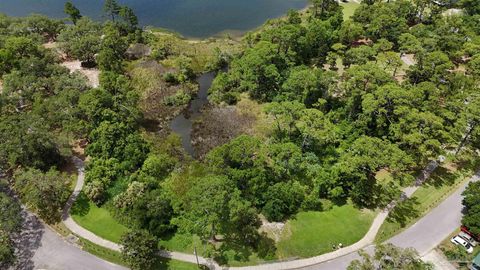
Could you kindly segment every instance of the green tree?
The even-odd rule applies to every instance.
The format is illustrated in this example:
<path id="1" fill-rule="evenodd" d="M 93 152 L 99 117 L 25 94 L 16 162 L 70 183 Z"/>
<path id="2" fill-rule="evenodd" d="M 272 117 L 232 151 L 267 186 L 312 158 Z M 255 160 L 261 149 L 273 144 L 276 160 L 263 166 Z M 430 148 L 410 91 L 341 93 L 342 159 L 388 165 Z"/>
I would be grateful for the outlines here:
<path id="1" fill-rule="evenodd" d="M 11 264 L 15 261 L 15 249 L 13 243 L 13 242 L 10 238 L 8 233 L 3 231 L 0 231 L 0 266 L 3 268 L 8 269 Z"/>
<path id="2" fill-rule="evenodd" d="M 376 180 L 376 173 L 381 169 L 387 168 L 393 173 L 394 177 L 403 177 L 404 173 L 409 171 L 409 168 L 413 163 L 411 158 L 395 145 L 387 141 L 378 138 L 363 136 L 354 141 L 350 147 L 343 152 L 336 166 L 337 169 L 340 173 L 340 179 L 339 184 L 343 186 L 345 190 L 350 190 L 350 195 L 353 201 L 357 204 L 366 207 L 373 207 L 389 203 L 394 198 L 385 197 L 385 192 L 391 192 L 391 190 L 385 186 L 379 185 Z M 392 195 L 398 195 L 394 193 Z"/>
<path id="3" fill-rule="evenodd" d="M 282 221 L 286 218 L 293 214 L 295 214 L 300 207 L 305 197 L 305 187 L 295 181 L 291 182 L 281 182 L 269 187 L 264 195 L 265 204 L 262 210 L 268 220 L 275 221 Z"/>
<path id="4" fill-rule="evenodd" d="M 398 54 L 398 53 L 391 51 L 386 51 L 388 52 L 383 52 L 378 55 L 377 57 L 377 61 L 381 63 L 386 70 L 391 70 L 392 72 L 392 77 L 395 77 L 396 74 L 399 67 L 400 68 L 403 64 L 403 63 Z"/>
<path id="5" fill-rule="evenodd" d="M 393 82 L 392 77 L 383 69 L 372 62 L 367 63 L 367 64 L 359 66 L 353 66 L 346 71 L 344 77 L 345 77 L 340 86 L 345 91 L 346 101 L 345 109 L 347 110 L 348 116 L 351 119 L 356 119 L 361 111 L 362 96 L 367 93 L 373 92 L 374 90 L 383 85 Z"/>
<path id="6" fill-rule="evenodd" d="M 33 14 L 25 18 L 25 25 L 30 33 L 36 34 L 42 36 L 42 41 L 54 41 L 58 34 L 64 26 L 64 21 L 60 20 L 53 19 L 43 15 Z"/>
<path id="7" fill-rule="evenodd" d="M 410 154 L 419 162 L 423 164 L 427 163 L 428 159 L 437 157 L 441 152 L 441 143 L 449 141 L 449 135 L 444 128 L 444 122 L 442 118 L 429 111 L 423 112 L 413 108 L 403 108 L 405 109 L 399 112 L 400 117 L 398 123 L 393 124 L 390 128 L 391 138 L 396 141 L 399 146 Z"/>
<path id="8" fill-rule="evenodd" d="M 233 239 L 238 238 L 238 228 L 249 232 L 248 239 L 242 238 L 245 242 L 253 242 L 257 235 L 252 233 L 258 228 L 259 224 L 255 211 L 250 210 L 250 203 L 241 198 L 240 192 L 232 181 L 222 176 L 206 176 L 201 178 L 197 178 L 197 183 L 189 189 L 174 208 L 181 215 L 173 219 L 174 224 L 178 225 L 180 229 L 187 232 L 196 234 L 205 240 L 217 240 L 216 235 L 223 235 L 228 238 Z"/>
<path id="9" fill-rule="evenodd" d="M 375 269 L 392 269 L 407 270 L 411 269 L 422 270 L 432 270 L 435 268 L 429 263 L 423 262 L 415 249 L 410 248 L 404 249 L 395 246 L 391 244 L 382 244 L 376 246 L 374 255 L 373 256 L 361 250 L 359 253 L 363 260 L 355 260 L 351 262 L 347 269 L 350 270 Z"/>
<path id="10" fill-rule="evenodd" d="M 471 59 L 468 61 L 467 66 L 468 73 L 478 78 L 480 78 L 480 57 L 478 54 L 474 54 Z"/>
<path id="11" fill-rule="evenodd" d="M 50 224 L 59 221 L 61 216 L 61 212 L 64 204 L 68 198 L 69 194 L 69 187 L 68 176 L 65 174 L 52 169 L 45 173 L 42 172 L 36 169 L 20 170 L 14 175 L 15 182 L 14 187 L 28 206 L 32 207 L 41 218 L 46 222 Z"/>
<path id="12" fill-rule="evenodd" d="M 404 34 L 400 35 L 398 43 L 401 54 L 409 53 L 414 54 L 422 50 L 422 46 L 420 40 L 418 40 L 418 38 L 413 35 L 409 33 L 402 33 Z"/>
<path id="13" fill-rule="evenodd" d="M 159 155 L 150 154 L 144 162 L 142 166 L 141 173 L 155 178 L 156 179 L 160 180 L 167 176 L 171 172 L 175 165 L 176 160 L 169 156 L 165 154 L 157 154 Z"/>
<path id="14" fill-rule="evenodd" d="M 157 258 L 156 254 L 157 252 L 157 240 L 151 235 L 147 231 L 141 230 L 134 230 L 123 235 L 121 239 L 121 246 L 122 244 L 121 252 L 123 260 L 127 263 L 130 268 L 136 270 L 151 269 L 154 265 Z"/>
<path id="15" fill-rule="evenodd" d="M 462 194 L 464 197 L 462 202 L 466 209 L 466 212 L 462 219 L 462 224 L 466 225 L 472 233 L 476 234 L 480 234 L 480 206 L 479 208 L 480 202 L 480 182 L 471 182 Z"/>
<path id="16" fill-rule="evenodd" d="M 19 204 L 2 191 L 0 191 L 0 209 L 2 209 L 0 216 L 0 230 L 8 234 L 15 232 L 18 232 L 21 228 L 22 222 L 23 220 L 21 214 L 21 208 Z"/>
<path id="17" fill-rule="evenodd" d="M 104 111 L 107 109 L 112 108 L 113 104 L 113 98 L 111 94 L 102 88 L 93 88 L 83 93 L 80 97 L 78 104 L 78 106 L 83 115 L 86 119 L 93 127 L 98 125 L 104 120 L 105 116 Z"/>
<path id="18" fill-rule="evenodd" d="M 76 7 L 74 5 L 71 1 L 67 1 L 64 6 L 64 13 L 65 13 L 70 16 L 71 21 L 72 21 L 74 25 L 82 16 L 79 9 Z"/>
<path id="19" fill-rule="evenodd" d="M 112 123 L 108 121 L 104 121 L 90 133 L 89 138 L 91 142 L 85 152 L 94 157 L 107 159 L 111 158 L 115 158 L 121 161 L 121 167 L 127 170 L 132 170 L 140 167 L 147 156 L 149 150 L 147 144 L 140 135 L 136 132 L 132 126 L 121 122 Z"/>
<path id="20" fill-rule="evenodd" d="M 241 92 L 247 91 L 253 98 L 263 101 L 271 100 L 279 91 L 282 80 L 283 80 L 281 72 L 287 67 L 286 59 L 280 50 L 280 46 L 266 41 L 261 41 L 252 48 L 251 49 L 247 49 L 243 57 L 232 63 L 232 76 L 238 77 L 239 81 L 238 87 Z"/>
<path id="21" fill-rule="evenodd" d="M 149 232 L 158 237 L 164 236 L 168 233 L 171 233 L 175 227 L 172 223 L 171 220 L 174 214 L 170 199 L 167 194 L 163 189 L 155 189 L 145 193 L 145 195 L 139 198 L 135 203 L 131 212 L 135 220 L 134 226 L 148 230 Z"/>
<path id="22" fill-rule="evenodd" d="M 477 235 L 480 234 L 480 206 L 478 205 L 472 206 L 474 207 L 469 208 L 467 214 L 463 216 L 462 220 L 462 224 L 469 228 L 469 231 Z"/>
<path id="23" fill-rule="evenodd" d="M 365 34 L 365 32 L 361 24 L 353 21 L 349 19 L 342 23 L 338 33 L 340 41 L 343 45 L 349 46 L 354 42 L 362 38 Z"/>
<path id="24" fill-rule="evenodd" d="M 313 12 L 312 11 L 312 15 L 314 18 L 318 18 L 324 20 L 325 20 L 333 16 L 339 11 L 341 12 L 342 9 L 338 3 L 338 2 L 331 0 L 311 0 L 312 7 L 311 8 Z"/>
<path id="25" fill-rule="evenodd" d="M 330 20 L 312 19 L 308 24 L 306 28 L 306 35 L 305 33 L 307 56 L 312 60 L 321 64 L 323 63 L 331 47 L 336 41 L 336 35 L 334 26 Z"/>
<path id="26" fill-rule="evenodd" d="M 265 112 L 272 116 L 274 121 L 274 135 L 280 139 L 284 138 L 288 138 L 293 139 L 298 137 L 299 131 L 296 125 L 297 121 L 300 119 L 302 111 L 305 109 L 305 105 L 297 101 L 290 102 L 280 102 L 282 103 L 274 102 L 270 103 L 265 106 Z"/>
<path id="27" fill-rule="evenodd" d="M 128 47 L 128 45 L 124 37 L 122 37 L 118 29 L 111 25 L 109 25 L 104 28 L 104 36 L 102 40 L 99 53 L 97 59 L 99 66 L 102 71 L 110 71 L 121 74 L 123 70 L 123 61 L 125 56 L 125 52 Z"/>
<path id="28" fill-rule="evenodd" d="M 257 138 L 245 135 L 241 135 L 228 143 L 222 146 L 215 148 L 207 155 L 206 160 L 209 166 L 215 173 L 225 175 L 235 183 L 238 189 L 242 192 L 242 196 L 251 202 L 255 205 L 259 205 L 262 203 L 261 196 L 265 189 L 268 187 L 267 174 L 265 167 L 263 166 L 264 158 L 261 154 L 261 141 Z"/>
<path id="29" fill-rule="evenodd" d="M 13 168 L 17 166 L 34 167 L 46 171 L 52 166 L 62 164 L 64 158 L 61 154 L 59 148 L 59 144 L 49 132 L 47 127 L 38 116 L 32 115 L 20 116 L 15 116 L 0 118 L 0 165 L 6 168 Z"/>
<path id="30" fill-rule="evenodd" d="M 13 199 L 6 194 L 2 189 L 2 183 L 0 183 L 0 250 L 0 267 L 2 268 L 9 269 L 9 266 L 14 262 L 15 258 L 15 251 L 12 239 L 12 235 L 17 232 L 19 232 L 22 226 L 23 219 L 21 213 L 21 208 L 19 204 Z"/>
<path id="31" fill-rule="evenodd" d="M 282 95 L 288 100 L 296 100 L 300 102 L 304 103 L 308 106 L 311 106 L 315 103 L 317 103 L 319 98 L 326 98 L 328 94 L 329 81 L 323 80 L 322 79 L 327 76 L 324 76 L 322 71 L 318 69 L 311 69 L 303 67 L 299 67 L 291 69 L 290 74 L 283 84 L 282 87 Z"/>
<path id="32" fill-rule="evenodd" d="M 0 74 L 4 74 L 9 73 L 13 69 L 20 69 L 21 64 L 23 58 L 30 58 L 39 57 L 43 56 L 43 51 L 39 45 L 39 43 L 32 39 L 27 37 L 22 37 L 10 36 L 6 37 L 0 49 Z"/>
<path id="33" fill-rule="evenodd" d="M 463 7 L 464 11 L 470 15 L 473 15 L 480 14 L 480 4 L 478 1 L 474 0 L 461 0 L 459 4 L 460 4 L 461 7 Z"/>
<path id="34" fill-rule="evenodd" d="M 353 64 L 359 65 L 363 65 L 370 61 L 374 60 L 375 58 L 376 53 L 374 49 L 372 47 L 363 45 L 361 46 L 352 48 L 347 51 L 346 52 L 343 60 L 343 64 L 347 67 L 348 67 Z"/>
<path id="35" fill-rule="evenodd" d="M 119 16 L 122 20 L 125 29 L 127 33 L 134 33 L 136 29 L 137 31 L 138 25 L 138 19 L 134 12 L 130 7 L 126 6 L 121 6 L 119 12 Z"/>
<path id="36" fill-rule="evenodd" d="M 90 65 L 95 63 L 95 55 L 99 52 L 101 40 L 99 37 L 101 36 L 101 26 L 97 23 L 86 17 L 82 17 L 76 21 L 75 25 L 68 27 L 60 33 L 58 40 L 63 51 L 69 56 L 77 59 Z"/>
<path id="37" fill-rule="evenodd" d="M 103 8 L 103 10 L 106 16 L 110 17 L 112 21 L 115 21 L 115 17 L 120 13 L 121 7 L 117 2 L 116 0 L 105 0 Z"/>
<path id="38" fill-rule="evenodd" d="M 480 111 L 479 113 L 480 105 L 480 97 L 472 96 L 466 105 L 464 101 L 464 107 L 457 122 L 458 128 L 457 139 L 459 139 L 459 143 L 455 152 L 456 156 L 465 146 L 469 146 L 473 149 L 478 149 L 480 146 Z"/>
<path id="39" fill-rule="evenodd" d="M 431 81 L 437 84 L 445 83 L 450 72 L 449 72 L 453 67 L 452 63 L 446 54 L 440 51 L 434 51 L 434 52 L 423 54 L 416 54 L 415 57 L 417 61 L 416 65 L 411 66 L 407 72 L 409 79 L 413 84 L 417 84 L 424 81 Z"/>

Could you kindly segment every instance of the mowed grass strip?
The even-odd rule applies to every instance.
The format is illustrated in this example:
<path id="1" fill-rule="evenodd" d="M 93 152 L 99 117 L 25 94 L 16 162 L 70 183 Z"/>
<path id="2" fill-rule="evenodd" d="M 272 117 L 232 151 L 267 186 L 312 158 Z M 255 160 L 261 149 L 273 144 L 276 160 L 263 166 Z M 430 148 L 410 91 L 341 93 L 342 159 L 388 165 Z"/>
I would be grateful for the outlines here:
<path id="1" fill-rule="evenodd" d="M 288 221 L 285 227 L 282 238 L 277 244 L 277 254 L 279 258 L 284 259 L 298 257 L 311 257 L 333 251 L 332 246 L 341 243 L 344 247 L 352 244 L 358 241 L 366 234 L 370 227 L 375 215 L 375 211 L 357 209 L 351 204 L 347 204 L 342 206 L 335 206 L 330 210 L 322 212 L 301 212 L 297 214 L 295 218 Z"/>
<path id="2" fill-rule="evenodd" d="M 94 255 L 103 259 L 119 265 L 128 266 L 123 260 L 120 252 L 114 251 L 95 244 L 85 239 L 80 238 L 80 243 L 83 249 L 84 250 Z M 152 269 L 157 270 L 197 270 L 199 269 L 196 264 L 189 263 L 176 260 L 167 259 L 167 258 L 158 257 L 157 261 Z"/>
<path id="3" fill-rule="evenodd" d="M 92 202 L 91 202 L 82 192 L 72 208 L 71 213 L 73 219 L 81 226 L 95 234 L 107 240 L 118 243 L 122 235 L 128 231 L 128 228 L 117 222 L 107 210 L 97 206 Z"/>

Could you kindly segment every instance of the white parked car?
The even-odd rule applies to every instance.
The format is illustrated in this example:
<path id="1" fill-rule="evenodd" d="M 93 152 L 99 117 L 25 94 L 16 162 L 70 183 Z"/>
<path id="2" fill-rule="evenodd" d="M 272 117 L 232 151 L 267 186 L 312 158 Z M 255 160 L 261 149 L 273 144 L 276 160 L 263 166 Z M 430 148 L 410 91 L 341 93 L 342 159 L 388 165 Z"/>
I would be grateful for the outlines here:
<path id="1" fill-rule="evenodd" d="M 454 244 L 456 245 L 460 245 L 464 247 L 468 253 L 472 253 L 473 252 L 473 248 L 471 244 L 466 240 L 458 235 L 457 235 L 450 239 L 450 241 Z"/>
<path id="2" fill-rule="evenodd" d="M 465 239 L 466 240 L 474 247 L 478 244 L 477 243 L 473 238 L 473 237 L 466 233 L 462 231 L 457 235 Z"/>

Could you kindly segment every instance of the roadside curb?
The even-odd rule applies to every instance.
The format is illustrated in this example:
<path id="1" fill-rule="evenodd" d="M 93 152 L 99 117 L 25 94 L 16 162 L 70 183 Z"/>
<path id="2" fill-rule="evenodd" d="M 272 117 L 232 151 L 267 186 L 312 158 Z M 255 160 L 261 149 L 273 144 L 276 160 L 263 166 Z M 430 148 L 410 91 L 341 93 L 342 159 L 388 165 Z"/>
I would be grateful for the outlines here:
<path id="1" fill-rule="evenodd" d="M 198 256 L 198 262 L 212 269 L 250 270 L 264 270 L 297 269 L 310 266 L 328 261 L 356 252 L 361 249 L 373 244 L 376 236 L 381 226 L 388 216 L 389 211 L 394 207 L 397 202 L 392 202 L 375 217 L 368 231 L 362 239 L 350 245 L 340 249 L 313 257 L 288 261 L 240 267 L 224 267 L 220 266 L 211 259 Z M 93 243 L 108 249 L 121 252 L 121 245 L 102 238 L 77 224 L 70 215 L 70 210 L 82 190 L 85 181 L 84 168 L 84 161 L 75 156 L 72 158 L 78 173 L 76 185 L 62 212 L 62 220 L 65 225 L 72 233 Z M 432 161 L 427 166 L 422 173 L 417 179 L 415 186 L 407 187 L 403 189 L 403 194 L 400 200 L 409 198 L 430 175 L 438 166 L 438 162 Z M 197 264 L 197 255 L 164 250 L 159 250 L 158 255 L 162 257 Z"/>

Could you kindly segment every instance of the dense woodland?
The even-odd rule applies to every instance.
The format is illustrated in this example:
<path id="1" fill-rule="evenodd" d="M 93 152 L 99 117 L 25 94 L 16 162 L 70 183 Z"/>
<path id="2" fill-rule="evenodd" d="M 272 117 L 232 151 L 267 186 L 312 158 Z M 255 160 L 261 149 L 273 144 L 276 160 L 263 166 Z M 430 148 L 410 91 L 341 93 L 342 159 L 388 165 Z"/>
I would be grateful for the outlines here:
<path id="1" fill-rule="evenodd" d="M 478 158 L 480 142 L 480 96 L 478 90 L 480 71 L 480 6 L 476 1 L 464 0 L 457 3 L 434 1 L 363 1 L 352 18 L 344 20 L 341 7 L 333 0 L 314 0 L 306 13 L 292 11 L 284 18 L 269 21 L 259 30 L 246 35 L 239 50 L 230 55 L 218 48 L 203 68 L 195 68 L 193 58 L 178 51 L 163 37 L 141 29 L 132 10 L 113 1 L 105 1 L 106 22 L 100 23 L 85 17 L 70 2 L 64 7 L 71 23 L 35 15 L 24 18 L 0 17 L 0 172 L 10 176 L 9 184 L 25 203 L 47 222 L 56 223 L 70 191 L 70 178 L 60 171 L 73 155 L 72 146 L 82 139 L 87 141 L 85 152 L 87 158 L 85 195 L 96 204 L 107 208 L 117 220 L 133 230 L 122 239 L 126 248 L 144 247 L 139 252 L 146 257 L 152 256 L 157 240 L 176 232 L 198 235 L 208 246 L 208 255 L 224 263 L 223 246 L 252 249 L 264 258 L 272 258 L 275 251 L 271 240 L 258 231 L 261 214 L 269 221 L 283 221 L 304 210 L 322 211 L 327 204 L 342 204 L 349 200 L 360 208 L 374 209 L 385 206 L 400 195 L 400 188 L 412 184 L 414 172 L 442 154 L 465 160 Z M 158 61 L 176 55 L 174 66 L 162 75 L 167 85 L 179 91 L 165 99 L 164 106 L 185 106 L 191 97 L 197 71 L 219 70 L 210 92 L 210 100 L 214 107 L 234 106 L 247 97 L 262 108 L 261 116 L 269 129 L 237 136 L 225 144 L 209 150 L 201 160 L 194 160 L 183 152 L 176 136 L 149 134 L 144 111 L 140 105 L 141 93 L 132 78 L 131 66 L 135 64 L 126 54 L 130 44 L 145 43 L 153 49 L 147 61 Z M 92 88 L 80 73 L 71 73 L 59 64 L 64 58 L 81 60 L 84 66 L 100 68 L 100 87 Z M 473 184 L 465 200 L 468 212 L 464 222 L 480 233 L 479 205 L 474 198 L 477 193 Z M 0 222 L 0 258 L 5 261 L 13 255 L 9 235 L 19 225 L 13 221 L 8 223 Z M 133 268 L 146 269 L 152 261 L 138 256 L 131 259 L 126 251 L 125 259 Z M 19 211 L 11 200 L 0 193 L 1 208 L 14 212 Z M 375 178 L 379 170 L 389 170 L 393 179 L 381 183 Z M 43 45 L 49 42 L 57 42 L 62 54 Z M 445 10 L 452 8 L 464 8 L 463 12 L 446 15 Z M 413 63 L 408 64 L 401 60 L 408 55 Z"/>

